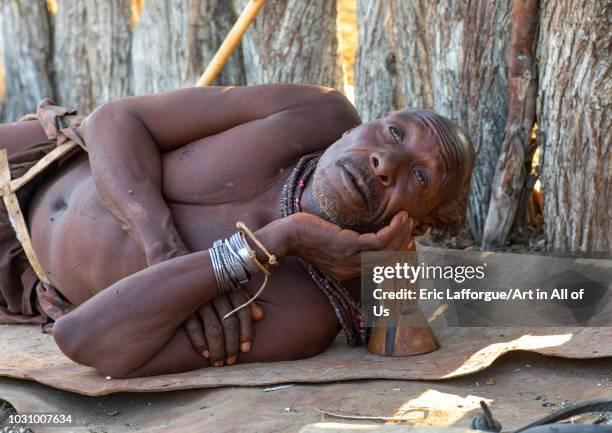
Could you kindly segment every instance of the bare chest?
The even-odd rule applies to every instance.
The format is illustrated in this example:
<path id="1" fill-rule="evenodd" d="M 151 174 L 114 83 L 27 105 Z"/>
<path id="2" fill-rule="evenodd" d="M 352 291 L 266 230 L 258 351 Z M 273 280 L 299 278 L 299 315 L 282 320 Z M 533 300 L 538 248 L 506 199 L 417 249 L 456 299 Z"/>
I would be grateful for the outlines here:
<path id="1" fill-rule="evenodd" d="M 206 137 L 174 151 L 164 154 L 162 158 L 163 168 L 163 195 L 167 202 L 208 206 L 235 204 L 239 207 L 245 203 L 251 203 L 265 195 L 267 191 L 273 189 L 280 200 L 280 191 L 283 182 L 288 176 L 291 168 L 297 161 L 280 160 L 273 156 L 275 152 L 255 151 L 252 146 L 240 146 L 241 143 L 215 137 Z"/>
<path id="2" fill-rule="evenodd" d="M 100 202 L 90 172 L 86 155 L 75 159 L 49 178 L 35 196 L 30 207 L 30 225 L 34 247 L 44 268 L 49 272 L 51 281 L 75 303 L 80 303 L 113 283 L 147 267 L 139 246 Z M 251 179 L 250 184 L 234 172 L 224 174 L 219 169 L 209 168 L 217 175 L 210 175 L 205 167 L 188 169 L 180 164 L 170 167 L 175 161 L 164 159 L 164 194 L 176 226 L 186 245 L 192 252 L 209 248 L 216 239 L 226 237 L 235 231 L 236 221 L 243 221 L 254 231 L 279 217 L 279 202 L 285 175 L 280 174 L 274 179 Z"/>

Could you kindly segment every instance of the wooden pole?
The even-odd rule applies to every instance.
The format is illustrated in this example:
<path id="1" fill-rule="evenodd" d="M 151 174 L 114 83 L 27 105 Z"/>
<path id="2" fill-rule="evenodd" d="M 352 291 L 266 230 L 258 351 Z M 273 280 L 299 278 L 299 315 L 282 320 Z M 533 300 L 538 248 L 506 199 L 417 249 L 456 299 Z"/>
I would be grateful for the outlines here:
<path id="1" fill-rule="evenodd" d="M 513 0 L 511 14 L 512 20 L 508 61 L 509 106 L 506 130 L 493 181 L 488 212 L 482 235 L 482 247 L 486 250 L 506 243 L 517 214 L 520 199 L 528 174 L 525 162 L 530 162 L 535 149 L 530 145 L 532 129 L 536 119 L 536 106 L 538 89 L 537 68 L 535 57 L 535 48 L 538 19 L 538 0 Z"/>
<path id="2" fill-rule="evenodd" d="M 266 0 L 250 0 L 246 6 L 238 19 L 228 34 L 204 72 L 196 84 L 197 88 L 211 85 L 218 75 L 232 53 L 264 4 Z"/>

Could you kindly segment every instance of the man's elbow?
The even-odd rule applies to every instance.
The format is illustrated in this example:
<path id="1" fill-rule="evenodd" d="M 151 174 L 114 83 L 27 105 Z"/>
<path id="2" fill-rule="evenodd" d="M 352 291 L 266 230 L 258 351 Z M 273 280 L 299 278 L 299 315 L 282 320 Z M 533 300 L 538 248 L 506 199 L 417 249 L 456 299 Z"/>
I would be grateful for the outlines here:
<path id="1" fill-rule="evenodd" d="M 69 315 L 59 318 L 54 324 L 52 330 L 52 335 L 57 345 L 64 355 L 65 355 L 72 360 L 78 363 L 82 363 L 82 358 L 81 360 L 78 341 L 72 321 Z"/>
<path id="2" fill-rule="evenodd" d="M 118 109 L 116 103 L 113 101 L 109 101 L 102 104 L 93 110 L 84 120 L 82 124 L 81 129 L 85 129 L 89 130 L 94 129 L 101 124 L 103 126 L 111 120 L 113 116 L 115 116 Z"/>
<path id="3" fill-rule="evenodd" d="M 88 151 L 91 153 L 96 151 L 100 144 L 104 143 L 104 146 L 112 145 L 115 141 L 101 140 L 97 140 L 98 136 L 103 136 L 109 131 L 113 130 L 123 121 L 129 118 L 130 114 L 122 104 L 120 99 L 116 101 L 109 101 L 104 103 L 99 106 L 85 118 L 80 127 L 80 132 L 87 144 Z"/>
<path id="4" fill-rule="evenodd" d="M 100 345 L 95 343 L 95 339 L 87 335 L 82 324 L 78 323 L 78 318 L 73 317 L 69 314 L 61 317 L 54 323 L 52 330 L 52 335 L 57 345 L 63 354 L 76 363 L 94 368 L 103 375 L 115 378 L 120 378 L 125 377 L 132 371 L 132 367 L 126 367 L 118 356 L 104 356 L 100 351 Z"/>

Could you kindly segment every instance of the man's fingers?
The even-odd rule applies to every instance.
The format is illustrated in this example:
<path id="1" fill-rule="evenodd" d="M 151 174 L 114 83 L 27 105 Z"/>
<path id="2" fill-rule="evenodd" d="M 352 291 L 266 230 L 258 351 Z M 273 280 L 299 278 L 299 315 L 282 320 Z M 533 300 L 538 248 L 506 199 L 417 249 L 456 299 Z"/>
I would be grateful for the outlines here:
<path id="1" fill-rule="evenodd" d="M 257 321 L 262 320 L 264 316 L 264 312 L 262 308 L 255 302 L 254 302 L 250 304 L 251 313 L 253 320 Z"/>
<path id="2" fill-rule="evenodd" d="M 253 325 L 252 310 L 249 308 L 243 308 L 234 314 L 238 316 L 239 324 L 239 332 L 240 352 L 249 352 L 252 346 L 253 336 Z M 248 301 L 247 295 L 242 291 L 233 291 L 228 294 L 234 308 L 244 304 Z"/>
<path id="3" fill-rule="evenodd" d="M 401 211 L 394 216 L 389 224 L 375 233 L 368 233 L 360 235 L 360 241 L 365 245 L 365 249 L 376 250 L 381 250 L 386 248 L 391 242 L 395 238 L 399 235 L 406 224 L 412 224 L 412 220 L 405 211 Z"/>
<path id="4" fill-rule="evenodd" d="M 240 338 L 240 323 L 236 313 L 224 319 L 222 318 L 233 310 L 233 308 L 227 296 L 216 296 L 212 302 L 214 307 L 222 324 L 225 344 L 225 355 L 227 364 L 231 365 L 236 363 L 237 357 L 239 352 Z"/>
<path id="5" fill-rule="evenodd" d="M 407 241 L 406 245 L 405 245 L 403 250 L 406 251 L 414 251 L 416 250 L 416 246 L 415 241 L 412 237 L 411 239 Z"/>
<path id="6" fill-rule="evenodd" d="M 391 241 L 386 247 L 387 250 L 403 251 L 407 251 L 409 246 L 412 241 L 412 235 L 413 221 L 410 217 L 408 220 L 404 225 L 403 223 L 400 231 Z"/>
<path id="7" fill-rule="evenodd" d="M 390 244 L 393 239 L 399 235 L 406 224 L 412 224 L 412 220 L 405 211 L 401 211 L 393 217 L 391 221 L 388 225 L 377 232 L 376 235 L 379 238 L 383 248 Z"/>
<path id="8" fill-rule="evenodd" d="M 201 322 L 197 315 L 193 314 L 184 322 L 183 326 L 193 347 L 198 353 L 207 358 L 209 357 L 208 347 Z"/>
<path id="9" fill-rule="evenodd" d="M 203 322 L 205 335 L 209 349 L 211 364 L 216 367 L 222 366 L 225 359 L 225 344 L 222 326 L 215 310 L 210 303 L 206 303 L 198 312 Z"/>

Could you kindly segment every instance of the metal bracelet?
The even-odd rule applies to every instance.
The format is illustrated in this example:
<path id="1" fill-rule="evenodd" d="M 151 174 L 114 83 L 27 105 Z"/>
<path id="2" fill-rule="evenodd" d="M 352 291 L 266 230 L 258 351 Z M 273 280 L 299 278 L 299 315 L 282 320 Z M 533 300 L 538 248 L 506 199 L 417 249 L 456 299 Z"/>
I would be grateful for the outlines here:
<path id="1" fill-rule="evenodd" d="M 237 232 L 229 238 L 229 243 L 234 248 L 232 252 L 235 252 L 243 265 L 251 275 L 258 273 L 260 271 L 250 254 L 246 244 L 246 240 L 245 236 L 241 232 Z"/>
<path id="2" fill-rule="evenodd" d="M 224 267 L 229 278 L 233 286 L 237 288 L 240 286 L 240 279 L 234 268 L 235 264 L 241 266 L 235 259 L 228 250 L 226 246 L 225 241 L 221 240 L 219 243 L 219 250 Z"/>
<path id="3" fill-rule="evenodd" d="M 229 252 L 230 256 L 230 264 L 240 284 L 246 284 L 249 280 L 249 275 L 242 262 L 239 255 L 234 251 L 227 238 L 224 242 L 225 250 Z"/>
<path id="4" fill-rule="evenodd" d="M 231 266 L 229 254 L 225 249 L 223 240 L 217 240 L 215 244 L 223 271 L 223 276 L 227 282 L 227 286 L 231 287 L 230 291 L 231 290 L 237 290 L 240 286 L 237 275 L 236 275 Z"/>
<path id="5" fill-rule="evenodd" d="M 230 285 L 229 280 L 226 276 L 226 273 L 224 269 L 220 258 L 219 253 L 217 246 L 213 245 L 213 247 L 208 250 L 210 256 L 217 285 L 221 293 L 226 292 L 232 290 L 232 286 Z"/>
<path id="6" fill-rule="evenodd" d="M 240 231 L 228 238 L 215 241 L 209 251 L 216 281 L 220 292 L 225 292 L 238 289 L 243 284 L 247 283 L 252 275 L 260 272 L 260 270 L 251 256 L 244 235 Z"/>

